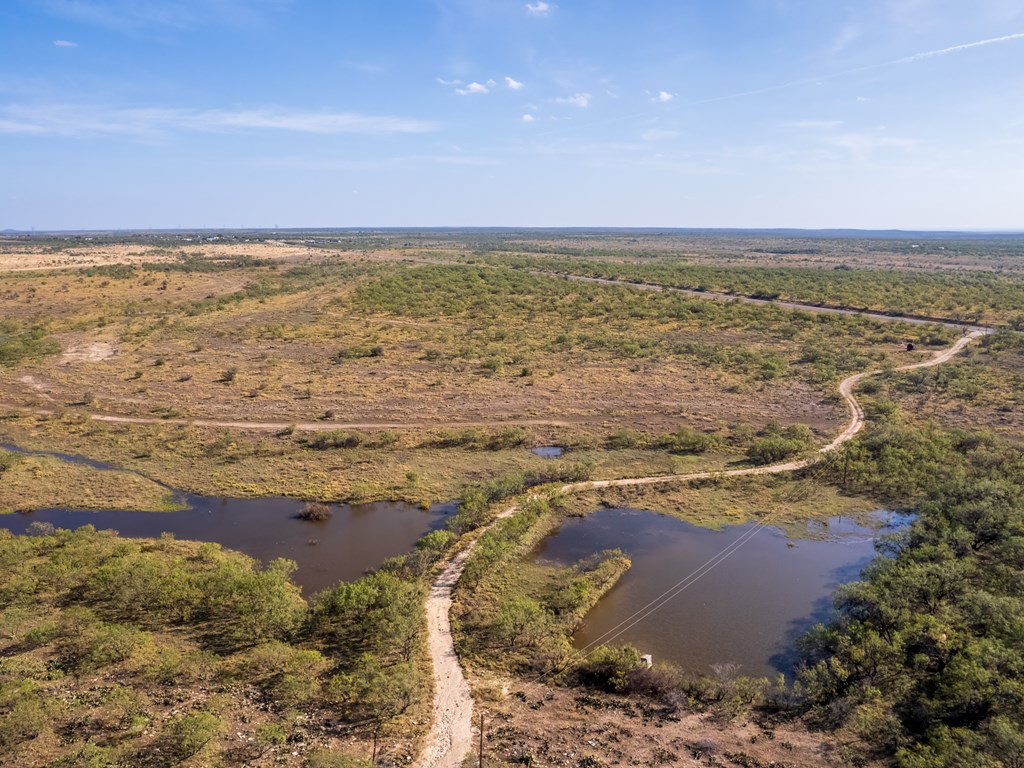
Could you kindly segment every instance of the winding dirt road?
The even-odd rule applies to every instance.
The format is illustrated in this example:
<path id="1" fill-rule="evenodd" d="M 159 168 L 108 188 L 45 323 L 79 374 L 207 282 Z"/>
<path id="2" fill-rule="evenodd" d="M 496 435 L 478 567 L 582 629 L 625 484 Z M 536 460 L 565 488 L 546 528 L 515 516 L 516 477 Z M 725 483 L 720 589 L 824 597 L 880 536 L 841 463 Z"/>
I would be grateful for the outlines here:
<path id="1" fill-rule="evenodd" d="M 427 601 L 428 643 L 434 668 L 435 690 L 432 725 L 418 763 L 421 768 L 458 768 L 473 746 L 473 699 L 454 646 L 449 615 L 452 604 L 452 593 L 474 548 L 475 541 L 449 561 L 433 584 Z M 841 382 L 839 390 L 849 410 L 850 420 L 844 430 L 830 443 L 819 450 L 817 455 L 805 459 L 772 465 L 713 472 L 704 472 L 676 475 L 579 482 L 562 486 L 561 493 L 571 493 L 616 486 L 632 486 L 734 476 L 775 474 L 800 470 L 820 461 L 824 455 L 835 450 L 853 438 L 865 425 L 865 413 L 852 391 L 861 380 L 882 372 L 878 369 L 852 375 Z M 897 372 L 935 366 L 947 362 L 974 340 L 988 334 L 992 330 L 975 327 L 951 346 L 923 362 L 896 367 Z M 495 522 L 515 514 L 519 506 L 511 506 L 496 517 Z"/>
<path id="2" fill-rule="evenodd" d="M 452 594 L 474 546 L 470 544 L 447 563 L 433 584 L 427 601 L 428 643 L 433 663 L 435 684 L 432 726 L 418 762 L 420 768 L 456 768 L 472 747 L 472 697 L 454 646 L 449 615 L 452 604 Z M 628 287 L 643 290 L 677 292 L 709 300 L 742 302 L 824 314 L 857 315 L 881 321 L 920 324 L 934 323 L 967 331 L 954 345 L 923 362 L 901 366 L 894 370 L 911 370 L 946 363 L 972 341 L 993 332 L 992 328 L 936 318 L 888 315 L 883 313 L 834 307 L 826 307 L 658 285 L 529 270 L 534 273 L 576 281 Z M 562 486 L 563 494 L 616 486 L 634 486 L 724 477 L 792 472 L 810 466 L 854 437 L 864 426 L 864 412 L 852 391 L 859 382 L 881 371 L 874 370 L 851 375 L 840 383 L 839 390 L 850 412 L 850 421 L 839 435 L 810 458 L 772 465 L 721 471 L 581 482 Z M 436 423 L 356 423 L 323 421 L 294 423 L 257 421 L 142 417 L 78 411 L 93 421 L 138 424 L 164 424 L 271 431 L 293 429 L 312 432 L 344 428 L 355 429 L 437 427 Z M 550 420 L 521 420 L 513 422 L 446 422 L 446 427 L 519 424 L 566 426 L 565 422 Z M 0 408 L 43 415 L 53 415 L 56 410 L 16 404 L 0 403 Z M 512 506 L 497 516 L 496 521 L 514 515 L 518 506 Z M 426 263 L 466 265 L 461 262 L 414 260 Z"/>

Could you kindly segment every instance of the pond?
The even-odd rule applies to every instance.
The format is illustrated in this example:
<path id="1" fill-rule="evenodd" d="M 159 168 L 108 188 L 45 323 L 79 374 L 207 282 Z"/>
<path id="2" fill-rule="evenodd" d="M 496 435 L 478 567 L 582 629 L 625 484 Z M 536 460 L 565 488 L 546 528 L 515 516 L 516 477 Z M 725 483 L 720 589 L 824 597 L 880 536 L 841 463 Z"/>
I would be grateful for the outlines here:
<path id="1" fill-rule="evenodd" d="M 541 446 L 530 449 L 531 453 L 540 457 L 545 458 L 552 459 L 561 457 L 564 452 L 564 448 L 557 446 Z"/>
<path id="2" fill-rule="evenodd" d="M 817 622 L 827 619 L 836 586 L 855 579 L 873 557 L 876 535 L 906 523 L 908 516 L 885 512 L 874 513 L 879 529 L 861 527 L 847 518 L 834 518 L 812 531 L 827 538 L 789 539 L 779 529 L 750 525 L 726 527 L 717 531 L 693 526 L 670 516 L 631 509 L 602 509 L 585 517 L 565 519 L 559 530 L 540 543 L 533 557 L 565 566 L 605 549 L 621 549 L 632 559 L 632 567 L 587 615 L 573 642 L 578 649 L 604 642 L 630 645 L 694 674 L 710 673 L 714 664 L 739 664 L 739 674 L 772 677 L 781 671 L 789 677 L 796 662 L 795 639 Z M 653 603 L 654 612 L 637 622 L 635 614 Z M 673 597 L 664 602 L 658 600 L 667 590 Z"/>
<path id="3" fill-rule="evenodd" d="M 427 510 L 400 502 L 330 505 L 331 517 L 321 521 L 307 521 L 296 517 L 305 504 L 299 500 L 275 497 L 250 499 L 207 497 L 175 491 L 175 497 L 188 508 L 179 511 L 158 513 L 123 510 L 88 511 L 53 508 L 0 516 L 0 527 L 22 535 L 33 522 L 49 523 L 58 528 L 73 529 L 90 524 L 99 529 L 113 529 L 127 537 L 158 537 L 165 531 L 180 539 L 211 541 L 254 557 L 265 564 L 276 557 L 292 559 L 299 565 L 294 577 L 306 596 L 344 580 L 354 580 L 386 559 L 409 551 L 421 536 L 442 527 L 457 507 L 456 503 L 436 505 Z M 105 470 L 114 469 L 111 465 L 65 454 L 46 454 Z M 15 446 L 5 445 L 7 450 L 18 450 Z"/>

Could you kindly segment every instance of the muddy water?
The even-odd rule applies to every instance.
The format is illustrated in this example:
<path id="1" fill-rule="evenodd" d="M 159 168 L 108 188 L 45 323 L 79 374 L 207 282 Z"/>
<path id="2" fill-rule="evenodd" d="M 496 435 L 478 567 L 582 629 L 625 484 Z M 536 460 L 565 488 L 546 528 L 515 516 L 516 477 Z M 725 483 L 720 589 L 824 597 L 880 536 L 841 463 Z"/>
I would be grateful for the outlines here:
<path id="1" fill-rule="evenodd" d="M 378 566 L 387 558 L 407 552 L 422 535 L 442 526 L 456 505 L 439 505 L 425 511 L 411 505 L 392 502 L 355 505 L 331 505 L 332 516 L 326 521 L 305 521 L 295 517 L 302 507 L 302 502 L 284 498 L 237 499 L 200 497 L 185 494 L 186 510 L 166 513 L 145 513 L 121 510 L 85 511 L 49 509 L 0 516 L 0 526 L 18 534 L 23 533 L 35 521 L 52 523 L 55 527 L 71 529 L 90 524 L 99 529 L 113 529 L 127 537 L 158 537 L 165 532 L 173 533 L 176 538 L 216 542 L 225 547 L 243 552 L 265 563 L 279 556 L 294 560 L 299 565 L 294 577 L 306 596 L 343 580 L 351 580 Z"/>
<path id="2" fill-rule="evenodd" d="M 351 580 L 380 565 L 387 558 L 408 552 L 422 535 L 444 526 L 447 517 L 456 511 L 456 503 L 436 505 L 427 510 L 397 501 L 355 505 L 330 505 L 331 518 L 321 521 L 307 521 L 297 518 L 304 502 L 287 498 L 238 499 L 199 496 L 167 488 L 186 509 L 164 513 L 147 513 L 125 510 L 84 511 L 54 508 L 0 516 L 0 527 L 22 535 L 33 522 L 49 523 L 58 528 L 73 529 L 86 525 L 115 530 L 125 537 L 157 537 L 166 532 L 180 539 L 212 541 L 254 557 L 264 563 L 281 556 L 295 561 L 299 565 L 294 577 L 306 596 L 344 580 Z M 113 465 L 76 455 L 24 450 L 5 443 L 0 448 L 32 455 L 46 455 L 108 472 L 117 469 Z"/>
<path id="3" fill-rule="evenodd" d="M 836 517 L 813 533 L 828 535 L 825 540 L 789 539 L 776 529 L 764 527 L 748 538 L 753 526 L 735 526 L 716 531 L 695 527 L 668 516 L 628 509 L 604 509 L 582 518 L 567 519 L 558 531 L 539 544 L 536 559 L 567 565 L 603 549 L 620 548 L 633 560 L 631 569 L 588 615 L 573 640 L 577 648 L 611 640 L 605 636 L 639 610 L 723 552 L 739 547 L 655 612 L 614 639 L 615 644 L 631 644 L 659 660 L 669 661 L 695 674 L 710 673 L 713 664 L 738 664 L 741 674 L 774 676 L 780 671 L 790 675 L 796 660 L 794 639 L 817 622 L 827 618 L 836 586 L 854 579 L 874 555 L 873 542 L 877 532 Z M 883 531 L 904 520 L 887 513 L 877 513 Z"/>

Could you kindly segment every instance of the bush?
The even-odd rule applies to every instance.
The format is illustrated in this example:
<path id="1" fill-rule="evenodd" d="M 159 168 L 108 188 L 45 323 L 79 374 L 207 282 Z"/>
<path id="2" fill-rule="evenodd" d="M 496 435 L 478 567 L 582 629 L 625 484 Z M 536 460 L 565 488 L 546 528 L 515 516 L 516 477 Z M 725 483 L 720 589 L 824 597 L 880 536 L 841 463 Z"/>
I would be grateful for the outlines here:
<path id="1" fill-rule="evenodd" d="M 359 446 L 364 443 L 365 437 L 358 433 L 341 430 L 335 430 L 318 433 L 307 441 L 307 446 L 313 449 L 320 450 L 342 448 L 354 448 Z"/>
<path id="2" fill-rule="evenodd" d="M 522 446 L 531 438 L 527 430 L 518 426 L 509 426 L 496 433 L 489 438 L 487 442 L 487 447 L 491 450 L 501 450 L 515 448 Z"/>
<path id="3" fill-rule="evenodd" d="M 698 454 L 717 448 L 721 443 L 716 436 L 705 433 L 683 425 L 676 432 L 663 436 L 658 443 L 661 448 L 680 454 Z"/>
<path id="4" fill-rule="evenodd" d="M 316 750 L 310 754 L 306 762 L 306 768 L 372 768 L 371 762 L 368 760 L 325 750 Z"/>
<path id="5" fill-rule="evenodd" d="M 606 441 L 607 447 L 611 449 L 631 449 L 645 447 L 647 443 L 647 436 L 642 433 L 635 430 L 625 429 L 620 429 L 610 434 Z"/>
<path id="6" fill-rule="evenodd" d="M 615 647 L 602 645 L 597 648 L 585 659 L 578 664 L 575 671 L 580 683 L 592 687 L 612 693 L 624 693 L 629 689 L 631 677 L 640 667 L 640 652 L 631 646 Z"/>
<path id="7" fill-rule="evenodd" d="M 330 507 L 326 504 L 315 502 L 307 502 L 297 516 L 301 519 L 311 521 L 322 521 L 330 519 L 332 513 Z"/>
<path id="8" fill-rule="evenodd" d="M 746 452 L 750 460 L 758 464 L 770 464 L 782 461 L 799 453 L 806 447 L 806 442 L 788 439 L 778 435 L 772 435 L 761 438 L 755 439 Z"/>
<path id="9" fill-rule="evenodd" d="M 383 357 L 385 353 L 383 346 L 357 346 L 344 349 L 336 353 L 331 358 L 334 362 L 339 363 L 347 360 Z"/>
<path id="10" fill-rule="evenodd" d="M 21 330 L 11 323 L 0 322 L 0 367 L 11 367 L 23 362 L 59 353 L 61 349 L 60 344 L 46 336 L 45 331 L 40 327 L 36 327 L 25 330 Z"/>
<path id="11" fill-rule="evenodd" d="M 220 734 L 222 727 L 220 719 L 210 712 L 203 711 L 192 714 L 178 716 L 169 721 L 164 730 L 164 737 L 168 750 L 178 758 L 184 760 L 191 758 L 197 754 Z"/>
<path id="12" fill-rule="evenodd" d="M 482 434 L 478 429 L 472 428 L 467 428 L 459 430 L 442 430 L 432 439 L 427 443 L 432 447 L 442 448 L 469 447 L 479 444 L 482 439 Z"/>

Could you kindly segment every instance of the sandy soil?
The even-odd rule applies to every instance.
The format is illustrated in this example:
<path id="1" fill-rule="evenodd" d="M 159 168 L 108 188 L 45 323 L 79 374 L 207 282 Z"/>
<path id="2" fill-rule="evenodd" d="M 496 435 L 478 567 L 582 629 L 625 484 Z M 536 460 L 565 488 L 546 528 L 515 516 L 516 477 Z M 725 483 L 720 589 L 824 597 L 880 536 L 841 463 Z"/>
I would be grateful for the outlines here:
<path id="1" fill-rule="evenodd" d="M 81 362 L 99 362 L 113 357 L 117 352 L 116 346 L 111 342 L 96 342 L 86 345 L 68 347 L 63 353 L 60 359 L 60 363 L 65 364 Z"/>
<path id="2" fill-rule="evenodd" d="M 507 681 L 511 694 L 497 703 L 483 703 L 480 708 L 484 716 L 484 759 L 538 766 L 647 766 L 670 765 L 678 768 L 720 766 L 747 766 L 751 768 L 813 768 L 850 765 L 826 734 L 814 734 L 797 723 L 758 724 L 743 716 L 731 721 L 704 714 L 644 708 L 624 697 L 581 695 L 579 691 L 556 689 L 537 684 Z"/>
<path id="3" fill-rule="evenodd" d="M 311 257 L 322 258 L 323 250 L 276 241 L 243 243 L 174 243 L 163 249 L 140 243 L 82 245 L 55 252 L 30 241 L 20 241 L 10 244 L 0 252 L 0 272 L 46 271 L 118 264 L 137 264 L 172 261 L 179 252 L 213 258 L 246 255 L 261 259 L 296 260 Z"/>

